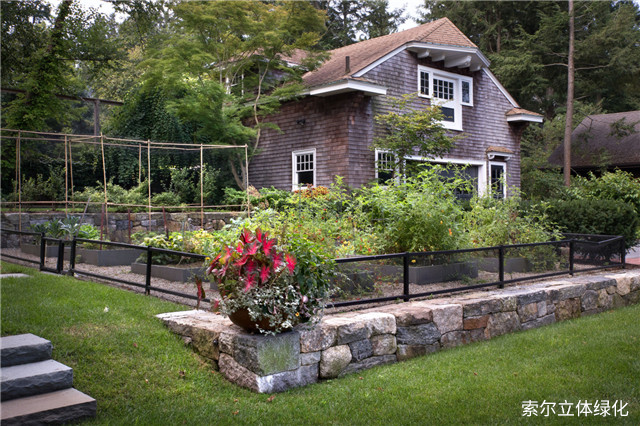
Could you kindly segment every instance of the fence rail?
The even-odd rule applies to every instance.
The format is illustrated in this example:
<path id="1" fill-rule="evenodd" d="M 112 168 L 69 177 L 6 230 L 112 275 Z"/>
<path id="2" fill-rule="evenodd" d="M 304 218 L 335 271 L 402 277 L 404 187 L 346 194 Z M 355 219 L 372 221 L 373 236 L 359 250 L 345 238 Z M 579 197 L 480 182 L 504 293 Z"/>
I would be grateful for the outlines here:
<path id="1" fill-rule="evenodd" d="M 384 261 L 401 262 L 401 265 L 395 265 L 396 277 L 401 279 L 401 287 L 397 293 L 376 297 L 357 297 L 351 300 L 333 300 L 328 307 L 342 307 L 428 297 L 490 287 L 502 288 L 507 284 L 616 267 L 625 267 L 625 245 L 623 236 L 570 234 L 565 234 L 565 239 L 551 242 L 520 244 L 444 251 L 412 252 L 342 258 L 335 260 L 338 270 L 347 268 L 347 275 L 363 272 L 369 276 L 375 275 L 376 270 L 385 267 Z M 54 239 L 39 233 L 1 229 L 2 234 L 17 235 L 21 238 L 28 237 L 40 241 L 38 261 L 1 252 L 3 257 L 38 264 L 40 270 L 61 274 L 73 275 L 77 274 L 141 288 L 148 296 L 153 291 L 198 301 L 197 295 L 172 290 L 153 285 L 152 272 L 154 254 L 165 254 L 204 262 L 206 256 L 198 254 L 124 243 L 76 238 L 69 240 Z M 78 244 L 90 244 L 100 247 L 105 246 L 135 250 L 146 254 L 144 284 L 82 269 L 75 263 Z M 463 275 L 458 284 L 444 288 L 432 288 L 416 286 L 415 279 L 411 279 L 411 269 L 424 263 L 433 263 L 437 266 L 469 263 L 474 265 L 488 260 L 494 261 L 495 271 L 483 280 L 477 279 L 473 282 Z M 553 259 L 554 268 L 506 279 L 505 274 L 512 273 L 506 269 L 508 259 L 514 254 L 541 248 Z M 46 248 L 49 244 L 57 247 L 55 269 L 46 265 Z M 68 270 L 64 268 L 65 247 L 68 247 Z M 200 300 L 210 302 L 209 297 Z M 577 263 L 584 267 L 576 268 Z M 550 259 L 542 259 L 548 263 Z"/>

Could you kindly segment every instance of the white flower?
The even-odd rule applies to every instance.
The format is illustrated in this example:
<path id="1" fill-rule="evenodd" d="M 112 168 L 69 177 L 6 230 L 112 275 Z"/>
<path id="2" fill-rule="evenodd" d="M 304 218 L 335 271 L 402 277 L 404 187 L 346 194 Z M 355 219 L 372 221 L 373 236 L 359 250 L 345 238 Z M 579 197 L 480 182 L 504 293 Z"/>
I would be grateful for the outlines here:
<path id="1" fill-rule="evenodd" d="M 109 312 L 109 308 L 107 307 L 105 307 L 103 311 L 104 312 L 106 313 Z"/>

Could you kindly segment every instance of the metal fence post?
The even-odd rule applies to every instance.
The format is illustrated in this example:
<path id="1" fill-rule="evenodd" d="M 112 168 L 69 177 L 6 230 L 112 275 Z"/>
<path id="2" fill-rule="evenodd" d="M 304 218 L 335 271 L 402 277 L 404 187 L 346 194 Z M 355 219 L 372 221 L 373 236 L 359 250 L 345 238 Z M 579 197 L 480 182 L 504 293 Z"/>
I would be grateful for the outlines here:
<path id="1" fill-rule="evenodd" d="M 152 250 L 151 246 L 147 246 L 147 262 L 146 266 L 145 287 L 145 293 L 146 295 L 150 295 L 151 280 L 152 264 Z"/>
<path id="2" fill-rule="evenodd" d="M 504 246 L 500 245 L 502 246 L 499 246 L 499 281 L 502 283 L 504 282 L 504 252 Z M 504 288 L 504 284 L 499 284 L 499 288 Z"/>
<path id="3" fill-rule="evenodd" d="M 75 263 L 76 250 L 77 244 L 76 237 L 74 234 L 72 241 L 71 240 L 70 254 L 69 269 L 68 274 L 72 276 L 74 276 Z"/>
<path id="4" fill-rule="evenodd" d="M 621 241 L 621 258 L 622 268 L 625 269 L 626 269 L 626 257 L 625 242 L 625 238 L 626 237 L 622 236 Z"/>
<path id="5" fill-rule="evenodd" d="M 409 257 L 406 252 L 403 257 L 403 299 L 405 302 L 409 301 L 410 290 L 409 283 Z"/>
<path id="6" fill-rule="evenodd" d="M 575 241 L 576 240 L 573 239 L 569 240 L 569 273 L 572 277 L 574 274 L 574 257 L 575 245 Z"/>
<path id="7" fill-rule="evenodd" d="M 64 266 L 64 241 L 59 239 L 58 244 L 58 255 L 56 267 L 56 273 L 61 274 L 62 271 Z"/>
<path id="8" fill-rule="evenodd" d="M 40 250 L 40 271 L 44 270 L 45 266 L 46 245 L 46 241 L 45 232 L 41 233 L 41 238 L 40 243 L 41 241 Z"/>

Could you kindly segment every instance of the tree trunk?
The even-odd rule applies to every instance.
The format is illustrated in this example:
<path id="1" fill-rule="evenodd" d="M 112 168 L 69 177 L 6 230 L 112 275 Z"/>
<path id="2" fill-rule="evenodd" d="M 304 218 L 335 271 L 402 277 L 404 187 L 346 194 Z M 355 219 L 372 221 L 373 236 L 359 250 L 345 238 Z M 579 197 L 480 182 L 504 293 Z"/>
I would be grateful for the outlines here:
<path id="1" fill-rule="evenodd" d="M 575 36 L 574 29 L 574 0 L 569 0 L 568 4 L 569 8 L 569 41 L 568 64 L 567 108 L 564 138 L 564 184 L 569 188 L 571 180 L 571 137 L 573 128 L 574 92 L 574 75 L 575 71 L 574 60 L 574 40 Z"/>

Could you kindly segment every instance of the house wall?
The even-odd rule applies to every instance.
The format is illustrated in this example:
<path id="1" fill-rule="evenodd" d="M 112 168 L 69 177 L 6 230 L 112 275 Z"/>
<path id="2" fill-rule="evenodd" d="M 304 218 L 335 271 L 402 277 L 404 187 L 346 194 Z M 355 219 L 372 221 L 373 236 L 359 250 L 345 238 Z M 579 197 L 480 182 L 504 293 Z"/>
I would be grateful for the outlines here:
<path id="1" fill-rule="evenodd" d="M 257 188 L 273 186 L 277 188 L 288 190 L 292 189 L 292 151 L 316 148 L 316 184 L 326 186 L 332 183 L 335 175 L 346 176 L 350 173 L 347 160 L 349 152 L 349 123 L 357 121 L 356 116 L 362 109 L 365 103 L 361 97 L 345 94 L 325 98 L 307 97 L 301 100 L 283 104 L 278 114 L 265 120 L 278 126 L 280 130 L 267 129 L 262 131 L 259 147 L 259 153 L 251 159 L 249 169 L 249 183 Z M 304 120 L 304 125 L 296 123 L 300 120 Z"/>
<path id="2" fill-rule="evenodd" d="M 488 162 L 486 151 L 489 146 L 508 148 L 515 153 L 507 163 L 507 185 L 520 187 L 520 149 L 518 133 L 519 127 L 507 124 L 505 113 L 514 107 L 484 71 L 471 72 L 463 69 L 447 69 L 442 66 L 443 62 L 434 62 L 429 59 L 418 59 L 415 53 L 405 50 L 368 72 L 363 77 L 388 87 L 388 96 L 399 96 L 403 94 L 418 92 L 418 65 L 444 70 L 473 78 L 473 106 L 462 106 L 462 114 L 463 132 L 450 131 L 450 135 L 461 136 L 446 158 L 474 160 Z M 388 112 L 390 109 L 388 100 L 383 96 L 374 98 L 372 108 L 375 114 Z M 418 98 L 413 105 L 417 107 L 430 104 L 430 99 Z M 489 167 L 486 171 L 488 180 Z"/>
<path id="3" fill-rule="evenodd" d="M 337 175 L 343 176 L 345 184 L 356 187 L 371 182 L 375 177 L 375 154 L 370 145 L 375 133 L 373 116 L 390 110 L 388 97 L 418 92 L 418 64 L 443 70 L 442 61 L 435 63 L 428 59 L 418 59 L 415 53 L 403 51 L 366 73 L 363 77 L 388 87 L 388 95 L 371 97 L 358 92 L 345 93 L 326 97 L 308 97 L 284 104 L 278 114 L 266 120 L 277 125 L 281 132 L 270 129 L 262 131 L 258 154 L 251 159 L 249 170 L 249 183 L 258 188 L 271 186 L 288 190 L 292 188 L 292 151 L 316 148 L 316 185 L 331 185 Z M 473 107 L 462 106 L 463 132 L 450 131 L 450 135 L 459 135 L 459 139 L 446 158 L 458 160 L 469 160 L 485 163 L 485 180 L 489 181 L 489 169 L 486 151 L 489 146 L 508 148 L 515 154 L 507 163 L 507 186 L 520 187 L 520 150 L 518 133 L 521 127 L 507 124 L 505 113 L 514 107 L 484 71 L 472 72 L 460 69 L 446 69 L 446 71 L 473 77 Z M 418 98 L 415 102 L 416 106 L 430 104 L 430 99 Z M 296 123 L 300 120 L 305 120 L 304 126 Z"/>

